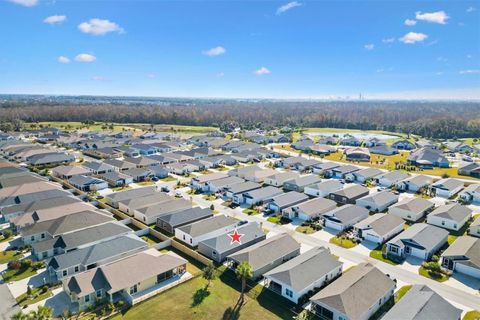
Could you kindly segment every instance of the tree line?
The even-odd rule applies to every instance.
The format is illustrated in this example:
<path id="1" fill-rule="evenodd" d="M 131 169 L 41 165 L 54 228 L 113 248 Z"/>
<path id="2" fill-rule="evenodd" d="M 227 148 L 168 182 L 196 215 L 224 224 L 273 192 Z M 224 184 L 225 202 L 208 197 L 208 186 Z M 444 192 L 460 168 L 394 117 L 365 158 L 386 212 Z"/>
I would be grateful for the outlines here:
<path id="1" fill-rule="evenodd" d="M 0 121 L 16 123 L 20 120 L 28 122 L 47 121 L 97 121 L 115 123 L 140 123 L 215 126 L 228 129 L 237 126 L 245 129 L 279 127 L 324 127 L 369 130 L 381 130 L 416 134 L 429 138 L 451 138 L 480 137 L 480 104 L 475 102 L 424 102 L 362 101 L 285 101 L 263 100 L 256 101 L 244 100 L 198 100 L 187 101 L 166 101 L 155 103 L 151 102 L 145 103 L 139 102 L 127 104 L 102 102 L 68 101 L 3 100 L 0 104 Z"/>

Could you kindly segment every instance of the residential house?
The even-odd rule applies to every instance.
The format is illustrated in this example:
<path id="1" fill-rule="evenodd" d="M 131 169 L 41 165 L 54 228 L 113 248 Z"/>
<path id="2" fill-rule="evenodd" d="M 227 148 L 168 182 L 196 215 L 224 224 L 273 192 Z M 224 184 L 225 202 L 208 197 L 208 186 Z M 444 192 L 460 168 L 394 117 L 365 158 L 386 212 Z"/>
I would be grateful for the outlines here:
<path id="1" fill-rule="evenodd" d="M 53 152 L 51 153 L 39 154 L 32 156 L 27 159 L 27 164 L 34 166 L 51 166 L 56 165 L 67 164 L 71 163 L 75 161 L 75 156 L 69 153 L 65 152 Z"/>
<path id="2" fill-rule="evenodd" d="M 355 171 L 345 175 L 345 179 L 348 181 L 353 182 L 365 183 L 366 181 L 373 180 L 378 176 L 382 174 L 384 172 L 379 169 L 373 168 L 367 168 L 356 171 Z"/>
<path id="3" fill-rule="evenodd" d="M 312 166 L 312 172 L 319 175 L 323 175 L 328 171 L 341 166 L 340 165 L 340 164 L 332 162 L 321 162 Z"/>
<path id="4" fill-rule="evenodd" d="M 466 188 L 459 194 L 459 198 L 468 203 L 479 203 L 480 201 L 480 184 L 471 184 Z"/>
<path id="5" fill-rule="evenodd" d="M 83 248 L 52 257 L 46 265 L 47 271 L 53 283 L 60 281 L 75 274 L 86 271 L 113 261 L 118 260 L 147 249 L 149 244 L 133 234 L 127 235 L 105 241 Z"/>
<path id="6" fill-rule="evenodd" d="M 472 162 L 467 162 L 460 164 L 458 168 L 458 175 L 471 176 L 476 178 L 480 178 L 480 163 Z"/>
<path id="7" fill-rule="evenodd" d="M 351 135 L 347 134 L 343 136 L 344 137 L 340 140 L 340 144 L 346 146 L 350 146 L 357 147 L 361 146 L 362 142 L 362 141 Z"/>
<path id="8" fill-rule="evenodd" d="M 303 192 L 305 187 L 313 184 L 321 182 L 321 179 L 316 175 L 310 174 L 308 175 L 300 176 L 291 180 L 285 181 L 283 185 L 283 189 L 286 191 L 290 191 Z"/>
<path id="9" fill-rule="evenodd" d="M 339 190 L 343 188 L 344 184 L 337 180 L 328 180 L 321 182 L 310 185 L 305 187 L 304 189 L 304 193 L 310 196 L 315 197 L 322 197 L 322 198 L 327 196 L 331 193 Z"/>
<path id="10" fill-rule="evenodd" d="M 154 175 L 152 171 L 148 168 L 144 167 L 140 168 L 135 168 L 123 171 L 123 173 L 131 177 L 134 182 L 140 182 L 148 180 L 154 177 Z"/>
<path id="11" fill-rule="evenodd" d="M 315 198 L 290 207 L 283 210 L 282 215 L 287 218 L 291 219 L 296 218 L 307 221 L 317 218 L 326 213 L 332 211 L 336 209 L 337 205 L 334 201 L 322 198 Z"/>
<path id="12" fill-rule="evenodd" d="M 225 197 L 230 200 L 234 203 L 238 204 L 242 204 L 244 202 L 243 198 L 243 194 L 250 191 L 261 188 L 261 185 L 257 183 L 249 181 L 241 183 L 235 184 L 234 184 L 226 188 Z"/>
<path id="13" fill-rule="evenodd" d="M 363 207 L 373 212 L 382 212 L 386 211 L 389 206 L 398 202 L 399 196 L 389 191 L 382 191 L 372 195 L 366 196 L 355 201 L 357 206 Z"/>
<path id="14" fill-rule="evenodd" d="M 252 268 L 253 274 L 251 279 L 257 279 L 267 272 L 300 254 L 300 244 L 289 235 L 285 233 L 282 233 L 271 237 L 238 251 L 228 256 L 227 258 L 231 267 L 234 269 L 243 262 L 248 262 Z"/>
<path id="15" fill-rule="evenodd" d="M 354 225 L 354 229 L 357 235 L 357 237 L 363 240 L 368 241 L 379 244 L 382 244 L 389 240 L 404 230 L 404 220 L 397 216 L 389 214 L 379 213 L 370 216 Z"/>
<path id="16" fill-rule="evenodd" d="M 77 189 L 86 192 L 94 192 L 108 188 L 108 183 L 105 181 L 101 179 L 89 176 L 80 175 L 76 175 L 69 179 L 68 183 L 75 187 Z"/>
<path id="17" fill-rule="evenodd" d="M 396 154 L 399 154 L 398 149 L 385 145 L 382 145 L 378 146 L 370 147 L 369 150 L 371 154 L 376 154 L 388 156 Z"/>
<path id="18" fill-rule="evenodd" d="M 429 224 L 444 228 L 449 230 L 458 231 L 471 219 L 472 215 L 472 210 L 469 208 L 458 203 L 450 203 L 452 204 L 441 205 L 427 216 L 426 222 Z"/>
<path id="19" fill-rule="evenodd" d="M 327 178 L 332 178 L 343 179 L 347 176 L 346 175 L 354 172 L 359 170 L 361 169 L 357 167 L 352 165 L 341 165 L 343 166 L 338 166 L 324 171 L 324 176 Z"/>
<path id="20" fill-rule="evenodd" d="M 175 212 L 184 210 L 191 207 L 192 205 L 191 201 L 182 198 L 180 199 L 173 199 L 168 201 L 157 203 L 151 205 L 138 208 L 133 212 L 133 216 L 137 219 L 148 225 L 156 223 L 158 217 L 167 214 Z"/>
<path id="21" fill-rule="evenodd" d="M 367 209 L 354 205 L 349 204 L 342 206 L 335 209 L 322 214 L 322 219 L 323 217 L 325 227 L 340 231 L 344 231 L 352 227 L 357 223 L 365 219 L 369 216 L 369 212 Z"/>
<path id="22" fill-rule="evenodd" d="M 280 188 L 269 186 L 265 187 L 246 192 L 243 195 L 244 203 L 250 206 L 255 206 L 261 204 L 266 203 L 270 201 L 275 197 L 284 193 Z"/>
<path id="23" fill-rule="evenodd" d="M 375 178 L 377 185 L 378 185 L 382 187 L 389 188 L 393 186 L 395 186 L 400 182 L 408 178 L 409 174 L 405 172 L 401 171 L 391 171 L 380 175 L 376 177 Z"/>
<path id="24" fill-rule="evenodd" d="M 340 204 L 355 204 L 356 200 L 368 195 L 370 190 L 366 187 L 359 185 L 352 185 L 343 189 L 336 191 L 330 193 L 328 198 L 335 201 Z"/>
<path id="25" fill-rule="evenodd" d="M 115 171 L 120 171 L 120 172 L 131 169 L 136 168 L 136 165 L 132 163 L 126 161 L 115 159 L 108 159 L 104 160 L 104 163 L 109 165 L 113 167 Z"/>
<path id="26" fill-rule="evenodd" d="M 401 140 L 399 140 L 393 143 L 392 146 L 394 148 L 400 150 L 412 150 L 416 148 L 415 144 L 405 139 Z"/>
<path id="27" fill-rule="evenodd" d="M 45 182 L 49 180 L 45 177 L 37 174 L 31 173 L 33 174 L 20 176 L 19 177 L 7 178 L 0 178 L 0 188 L 6 188 L 18 186 L 20 185 L 33 183 L 40 182 Z"/>
<path id="28" fill-rule="evenodd" d="M 423 188 L 425 188 L 429 186 L 429 185 L 433 183 L 433 178 L 429 176 L 423 175 L 416 175 L 405 180 L 401 181 L 396 184 L 396 188 L 399 190 L 412 192 L 414 193 L 418 192 Z"/>
<path id="29" fill-rule="evenodd" d="M 156 165 L 158 166 L 152 166 L 147 169 L 152 173 L 154 177 L 161 179 L 163 179 L 169 176 L 169 171 L 164 167 L 160 165 Z"/>
<path id="30" fill-rule="evenodd" d="M 308 251 L 288 261 L 269 271 L 264 274 L 265 279 L 264 286 L 297 304 L 300 302 L 300 298 L 308 293 L 324 286 L 336 278 L 341 275 L 343 263 L 338 260 L 327 248 L 321 247 L 314 247 Z"/>
<path id="31" fill-rule="evenodd" d="M 213 216 L 213 212 L 210 208 L 206 208 L 195 207 L 163 215 L 157 218 L 156 226 L 160 229 L 170 234 L 175 234 L 175 229 Z"/>
<path id="32" fill-rule="evenodd" d="M 470 276 L 480 280 L 480 239 L 468 236 L 460 236 L 443 252 L 441 266 L 449 270 Z"/>
<path id="33" fill-rule="evenodd" d="M 441 151 L 435 149 L 427 148 L 423 148 L 415 151 L 410 154 L 407 160 L 409 164 L 424 168 L 431 168 L 435 167 L 448 168 L 449 166 L 449 161 Z"/>
<path id="34" fill-rule="evenodd" d="M 307 195 L 295 191 L 291 191 L 274 197 L 267 205 L 269 210 L 275 213 L 282 213 L 283 210 L 287 208 L 303 202 L 309 199 Z"/>
<path id="35" fill-rule="evenodd" d="M 480 237 L 480 216 L 479 216 L 470 224 L 469 229 L 469 235 L 473 236 Z"/>
<path id="36" fill-rule="evenodd" d="M 107 182 L 110 187 L 120 187 L 127 186 L 132 183 L 133 183 L 133 177 L 130 176 L 124 173 L 117 171 L 113 171 L 104 174 L 98 175 L 99 178 Z"/>
<path id="37" fill-rule="evenodd" d="M 88 169 L 91 173 L 96 175 L 114 171 L 114 167 L 107 164 L 103 162 L 96 162 L 93 161 L 89 162 L 85 162 L 81 165 L 85 168 Z"/>
<path id="38" fill-rule="evenodd" d="M 405 320 L 434 319 L 439 320 L 461 320 L 462 310 L 455 307 L 445 299 L 427 286 L 425 285 L 416 284 L 411 287 L 399 301 L 395 303 L 391 309 L 383 316 L 382 320 L 396 320 L 400 319 Z"/>
<path id="39" fill-rule="evenodd" d="M 355 148 L 350 148 L 345 150 L 344 153 L 346 157 L 346 160 L 351 161 L 359 161 L 366 162 L 370 161 L 370 152 L 367 148 L 363 148 L 357 147 Z"/>
<path id="40" fill-rule="evenodd" d="M 51 174 L 55 177 L 62 179 L 69 179 L 77 175 L 87 175 L 92 174 L 90 170 L 83 167 L 84 166 L 65 165 L 63 166 L 58 166 L 56 167 L 51 170 Z"/>
<path id="41" fill-rule="evenodd" d="M 124 160 L 125 161 L 135 165 L 138 168 L 148 168 L 152 166 L 155 166 L 160 164 L 160 162 L 156 160 L 151 157 L 146 157 L 143 156 L 134 158 L 130 157 L 125 157 Z"/>
<path id="42" fill-rule="evenodd" d="M 241 178 L 233 176 L 230 176 L 222 179 L 218 179 L 211 181 L 207 181 L 206 184 L 207 192 L 214 193 L 219 193 L 223 192 L 228 188 L 231 186 L 245 182 L 245 180 Z"/>
<path id="43" fill-rule="evenodd" d="M 425 223 L 416 223 L 387 242 L 386 250 L 387 254 L 400 258 L 404 258 L 411 256 L 424 260 L 428 260 L 442 247 L 447 243 L 448 235 L 448 231 Z"/>
<path id="44" fill-rule="evenodd" d="M 361 263 L 342 275 L 342 276 L 314 295 L 309 299 L 312 303 L 312 310 L 320 319 L 343 320 L 368 320 L 393 296 L 396 286 L 396 282 L 372 265 L 368 263 Z"/>
<path id="45" fill-rule="evenodd" d="M 323 144 L 316 144 L 310 147 L 309 146 L 309 150 L 312 154 L 319 155 L 328 155 L 337 151 L 337 148 L 331 145 Z"/>
<path id="46" fill-rule="evenodd" d="M 424 217 L 433 209 L 435 205 L 434 203 L 420 197 L 410 198 L 412 199 L 407 198 L 394 205 L 389 208 L 389 214 L 395 215 L 407 221 L 414 222 L 418 221 Z"/>
<path id="47" fill-rule="evenodd" d="M 461 180 L 450 178 L 446 178 L 448 179 L 443 179 L 436 182 L 431 186 L 431 189 L 437 197 L 450 198 L 457 194 L 459 192 L 464 188 L 464 184 Z"/>
<path id="48" fill-rule="evenodd" d="M 166 193 L 162 192 L 153 192 L 153 193 L 131 198 L 124 199 L 118 201 L 118 209 L 126 213 L 131 216 L 133 215 L 134 211 L 139 208 L 144 207 L 148 205 L 152 205 L 172 200 L 173 198 Z"/>
<path id="49" fill-rule="evenodd" d="M 145 186 L 147 187 L 138 188 L 116 192 L 106 195 L 105 196 L 106 203 L 115 208 L 119 207 L 118 203 L 121 201 L 129 199 L 133 199 L 139 197 L 145 196 L 156 192 L 156 186 Z"/>
<path id="50" fill-rule="evenodd" d="M 295 179 L 299 177 L 299 173 L 292 171 L 287 171 L 285 172 L 278 172 L 265 178 L 263 182 L 265 183 L 263 184 L 270 185 L 276 187 L 282 187 L 285 182 L 289 180 Z"/>
<path id="51" fill-rule="evenodd" d="M 266 239 L 266 236 L 263 231 L 261 225 L 256 222 L 249 222 L 251 223 L 244 224 L 235 229 L 241 236 L 241 242 L 233 242 L 231 236 L 232 232 L 228 232 L 203 240 L 198 243 L 198 252 L 206 256 L 216 262 L 219 263 L 223 262 L 228 256 L 240 250 Z"/>
<path id="52" fill-rule="evenodd" d="M 160 288 L 164 283 L 178 280 L 185 274 L 187 261 L 179 256 L 171 252 L 164 254 L 155 249 L 151 249 L 75 275 L 63 282 L 63 286 L 64 290 L 70 298 L 71 302 L 78 305 L 79 310 L 84 310 L 94 305 L 99 300 L 105 300 L 113 303 L 115 296 L 125 301 L 130 305 L 134 305 L 136 302 L 144 300 L 143 295 L 150 296 L 156 289 Z"/>
<path id="53" fill-rule="evenodd" d="M 238 225 L 238 221 L 234 218 L 223 215 L 216 215 L 212 217 L 205 219 L 183 226 L 179 227 L 175 229 L 175 238 L 184 243 L 192 247 L 196 247 L 198 243 L 206 239 L 212 238 L 219 235 L 224 233 L 233 231 Z"/>
<path id="54" fill-rule="evenodd" d="M 228 177 L 229 176 L 225 173 L 221 172 L 215 172 L 217 173 L 206 174 L 191 178 L 191 185 L 193 189 L 198 190 L 203 192 L 208 191 L 208 187 L 207 183 L 213 181 L 221 179 Z"/>

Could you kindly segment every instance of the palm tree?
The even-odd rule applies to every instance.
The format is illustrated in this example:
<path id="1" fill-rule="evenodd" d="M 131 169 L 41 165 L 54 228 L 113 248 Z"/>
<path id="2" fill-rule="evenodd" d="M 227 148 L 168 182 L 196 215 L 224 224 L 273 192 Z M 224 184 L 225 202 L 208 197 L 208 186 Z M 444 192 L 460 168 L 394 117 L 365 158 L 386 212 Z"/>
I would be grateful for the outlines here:
<path id="1" fill-rule="evenodd" d="M 246 286 L 246 280 L 252 278 L 253 276 L 253 270 L 251 266 L 248 262 L 245 261 L 240 264 L 236 267 L 235 273 L 238 279 L 241 280 L 241 288 L 240 303 L 243 304 L 244 300 L 244 294 Z"/>
<path id="2" fill-rule="evenodd" d="M 207 282 L 206 288 L 207 290 L 210 285 L 212 280 L 215 280 L 216 276 L 216 271 L 214 266 L 213 263 L 209 263 L 203 270 L 203 274 L 202 276 Z"/>

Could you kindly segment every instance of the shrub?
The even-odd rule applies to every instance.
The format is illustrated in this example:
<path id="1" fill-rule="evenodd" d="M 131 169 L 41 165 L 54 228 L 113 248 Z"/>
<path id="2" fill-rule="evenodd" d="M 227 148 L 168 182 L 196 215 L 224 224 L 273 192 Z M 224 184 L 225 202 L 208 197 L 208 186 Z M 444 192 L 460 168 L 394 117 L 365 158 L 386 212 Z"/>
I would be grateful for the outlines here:
<path id="1" fill-rule="evenodd" d="M 25 259 L 21 261 L 21 267 L 24 268 L 28 268 L 32 266 L 32 260 L 30 259 Z"/>
<path id="2" fill-rule="evenodd" d="M 9 268 L 7 269 L 13 270 L 17 270 L 21 268 L 22 264 L 19 260 L 13 260 L 9 262 L 7 266 Z"/>
<path id="3" fill-rule="evenodd" d="M 3 232 L 3 237 L 6 239 L 10 238 L 13 234 L 14 233 L 10 230 L 8 229 L 4 231 Z"/>
<path id="4" fill-rule="evenodd" d="M 439 257 L 437 255 L 433 255 L 431 259 L 432 262 L 438 262 L 439 261 Z"/>
<path id="5" fill-rule="evenodd" d="M 123 308 L 125 304 L 125 301 L 121 300 L 117 302 L 117 307 L 119 308 Z"/>
<path id="6" fill-rule="evenodd" d="M 215 208 L 213 204 L 210 205 L 210 210 L 214 210 Z"/>
<path id="7" fill-rule="evenodd" d="M 46 293 L 47 292 L 49 288 L 48 285 L 45 285 L 41 287 L 41 293 Z"/>

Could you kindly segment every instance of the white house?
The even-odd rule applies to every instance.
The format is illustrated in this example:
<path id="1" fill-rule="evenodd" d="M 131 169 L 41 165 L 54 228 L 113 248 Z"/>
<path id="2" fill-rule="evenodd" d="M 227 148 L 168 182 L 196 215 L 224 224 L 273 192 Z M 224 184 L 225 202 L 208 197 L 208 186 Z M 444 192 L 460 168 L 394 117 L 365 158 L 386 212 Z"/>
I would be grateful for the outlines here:
<path id="1" fill-rule="evenodd" d="M 347 204 L 336 209 L 328 212 L 322 215 L 324 219 L 324 223 L 325 227 L 330 228 L 337 230 L 342 231 L 365 219 L 369 216 L 369 211 L 366 209 L 355 205 Z"/>
<path id="2" fill-rule="evenodd" d="M 419 220 L 425 216 L 435 205 L 431 202 L 423 198 L 417 197 L 411 199 L 406 199 L 390 207 L 388 212 L 401 218 L 408 221 L 415 222 Z"/>
<path id="3" fill-rule="evenodd" d="M 304 189 L 304 193 L 310 196 L 315 197 L 322 197 L 322 198 L 327 196 L 331 193 L 339 190 L 343 188 L 344 184 L 337 180 L 328 180 L 308 186 L 307 185 Z"/>
<path id="4" fill-rule="evenodd" d="M 431 190 L 435 193 L 436 196 L 446 198 L 450 198 L 452 197 L 459 192 L 464 188 L 464 184 L 462 181 L 455 179 L 449 178 L 447 179 L 443 179 L 435 183 L 431 186 Z"/>
<path id="5" fill-rule="evenodd" d="M 466 202 L 480 203 L 480 184 L 471 184 L 466 188 L 459 194 L 459 198 Z"/>
<path id="6" fill-rule="evenodd" d="M 394 186 L 401 181 L 406 180 L 409 176 L 409 174 L 405 172 L 401 171 L 390 171 L 392 172 L 388 172 L 376 177 L 375 179 L 377 183 L 377 185 L 387 188 Z"/>
<path id="7" fill-rule="evenodd" d="M 402 181 L 401 181 L 396 184 L 397 189 L 400 190 L 412 192 L 414 193 L 419 191 L 422 187 L 426 187 L 433 183 L 433 178 L 423 175 L 418 175 Z"/>
<path id="8" fill-rule="evenodd" d="M 234 230 L 238 223 L 238 221 L 233 218 L 222 215 L 216 215 L 216 216 L 209 218 L 187 225 L 175 229 L 175 238 L 188 245 L 192 247 L 197 247 L 198 243 L 206 239 L 212 238 L 217 236 Z"/>
<path id="9" fill-rule="evenodd" d="M 356 205 L 363 207 L 373 212 L 382 212 L 386 209 L 393 204 L 398 202 L 398 195 L 395 194 L 389 191 L 382 191 L 356 200 Z"/>
<path id="10" fill-rule="evenodd" d="M 458 203 L 450 203 L 452 204 L 443 205 L 439 207 L 432 212 L 427 216 L 427 223 L 433 225 L 444 228 L 450 230 L 457 231 L 463 227 L 467 221 L 471 219 L 472 215 L 472 210 L 467 207 L 462 205 Z"/>
<path id="11" fill-rule="evenodd" d="M 389 214 L 379 213 L 370 216 L 354 225 L 354 229 L 357 234 L 357 237 L 364 240 L 379 244 L 381 244 L 387 241 L 403 231 L 404 229 L 404 221 L 402 218 Z"/>
<path id="12" fill-rule="evenodd" d="M 469 234 L 473 236 L 480 237 L 480 216 L 479 216 L 472 222 L 469 228 Z"/>
<path id="13" fill-rule="evenodd" d="M 460 236 L 442 253 L 442 267 L 460 273 L 479 279 L 480 279 L 480 239 L 468 236 Z"/>

